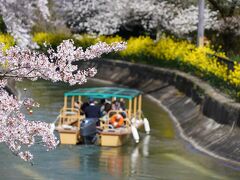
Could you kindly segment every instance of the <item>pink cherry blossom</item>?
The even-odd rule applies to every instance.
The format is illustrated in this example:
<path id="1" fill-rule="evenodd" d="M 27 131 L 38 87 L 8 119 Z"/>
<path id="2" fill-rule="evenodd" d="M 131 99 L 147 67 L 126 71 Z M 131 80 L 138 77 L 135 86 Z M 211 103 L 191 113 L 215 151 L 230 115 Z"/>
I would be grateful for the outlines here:
<path id="1" fill-rule="evenodd" d="M 11 48 L 5 52 L 1 48 L 0 51 L 0 142 L 5 143 L 14 154 L 26 161 L 32 161 L 33 156 L 30 152 L 26 150 L 36 142 L 35 137 L 41 137 L 42 144 L 49 150 L 56 148 L 58 141 L 53 133 L 51 124 L 39 121 L 28 121 L 23 113 L 23 108 L 26 108 L 29 112 L 33 107 L 37 107 L 40 105 L 30 98 L 22 100 L 17 99 L 16 97 L 7 93 L 3 87 L 6 85 L 8 77 L 20 81 L 26 78 L 32 80 L 42 79 L 49 80 L 54 82 L 61 81 L 68 83 L 71 85 L 84 83 L 87 81 L 87 77 L 92 77 L 98 72 L 94 67 L 83 69 L 78 68 L 78 61 L 85 61 L 101 57 L 102 54 L 119 51 L 123 50 L 126 46 L 126 42 L 114 43 L 109 45 L 103 42 L 100 42 L 88 48 L 84 52 L 81 47 L 75 47 L 72 40 L 64 40 L 57 48 L 57 50 L 49 49 L 47 54 L 36 52 L 29 49 L 23 49 L 17 46 Z"/>

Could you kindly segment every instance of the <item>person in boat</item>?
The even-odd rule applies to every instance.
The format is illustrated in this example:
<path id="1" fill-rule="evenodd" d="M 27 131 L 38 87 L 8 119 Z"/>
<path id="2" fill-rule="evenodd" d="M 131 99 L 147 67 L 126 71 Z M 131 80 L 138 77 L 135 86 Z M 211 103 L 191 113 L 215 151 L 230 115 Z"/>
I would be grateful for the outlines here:
<path id="1" fill-rule="evenodd" d="M 126 118 L 126 114 L 128 113 L 125 112 L 126 108 L 125 102 L 123 98 L 120 99 L 120 101 L 115 98 L 114 97 L 112 104 L 112 110 L 122 111 L 120 113 L 123 118 Z"/>
<path id="2" fill-rule="evenodd" d="M 111 107 L 111 102 L 107 100 L 106 100 L 104 108 L 104 110 L 106 114 L 110 111 L 112 106 Z"/>
<path id="3" fill-rule="evenodd" d="M 91 97 L 89 101 L 89 106 L 86 107 L 84 112 L 86 117 L 87 118 L 98 119 L 102 116 L 101 115 L 100 106 L 96 105 L 93 99 Z M 100 124 L 99 120 L 98 120 L 96 124 L 97 124 L 98 127 Z"/>
<path id="4" fill-rule="evenodd" d="M 75 101 L 77 102 L 74 102 L 74 108 L 78 110 L 82 109 L 81 108 L 81 103 L 79 101 Z"/>
<path id="5" fill-rule="evenodd" d="M 74 108 L 78 111 L 80 111 L 80 115 L 84 115 L 84 113 L 82 109 L 82 103 L 80 101 L 76 101 L 75 103 L 74 101 Z"/>
<path id="6" fill-rule="evenodd" d="M 123 111 L 127 110 L 126 109 L 126 104 L 123 98 L 120 98 L 120 109 Z"/>
<path id="7" fill-rule="evenodd" d="M 116 98 L 115 96 L 112 101 L 112 110 L 120 110 L 120 103 Z"/>
<path id="8" fill-rule="evenodd" d="M 119 113 L 124 117 L 122 118 L 126 118 L 127 115 L 126 110 L 126 104 L 123 98 L 120 98 L 120 103 L 119 101 L 120 105 L 120 110 L 123 112 Z"/>
<path id="9" fill-rule="evenodd" d="M 101 120 L 106 121 L 108 120 L 108 114 L 111 109 L 112 105 L 111 107 L 111 102 L 107 100 L 105 100 L 105 103 L 101 106 L 100 110 L 101 108 Z"/>
<path id="10" fill-rule="evenodd" d="M 100 102 L 100 106 L 101 116 L 104 116 L 106 114 L 104 110 L 105 110 L 105 106 L 106 100 L 105 99 L 101 99 Z"/>

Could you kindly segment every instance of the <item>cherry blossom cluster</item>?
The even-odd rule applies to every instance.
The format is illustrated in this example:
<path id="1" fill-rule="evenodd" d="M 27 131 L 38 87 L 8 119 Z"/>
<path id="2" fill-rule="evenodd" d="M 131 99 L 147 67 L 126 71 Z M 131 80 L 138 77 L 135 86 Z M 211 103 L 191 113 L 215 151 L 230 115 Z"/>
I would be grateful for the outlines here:
<path id="1" fill-rule="evenodd" d="M 26 120 L 24 114 L 20 112 L 22 106 L 25 102 L 18 101 L 13 95 L 9 95 L 7 92 L 0 88 L 0 142 L 2 143 L 4 142 L 14 154 L 18 156 L 27 161 L 31 161 L 33 157 L 29 151 L 25 151 L 36 142 L 35 137 L 41 137 L 41 141 L 44 146 L 49 150 L 53 149 L 57 146 L 58 142 L 55 137 L 51 128 L 50 124 L 44 122 L 36 121 L 30 121 Z M 26 103 L 29 105 L 30 101 Z"/>
<path id="2" fill-rule="evenodd" d="M 180 9 L 174 13 L 176 13 L 176 14 L 169 22 L 169 26 L 167 29 L 171 30 L 174 34 L 181 35 L 190 33 L 197 30 L 198 18 L 198 7 L 191 5 L 191 6 L 185 9 L 178 8 Z M 219 22 L 217 16 L 217 12 L 215 11 L 210 10 L 208 6 L 204 8 L 206 9 L 205 10 L 204 13 L 205 29 L 217 29 L 218 27 Z"/>
<path id="3" fill-rule="evenodd" d="M 198 21 L 198 7 L 193 5 L 186 7 L 164 0 L 114 0 L 116 1 L 108 0 L 70 0 L 62 2 L 56 0 L 56 5 L 57 3 L 59 13 L 63 15 L 63 19 L 73 31 L 80 31 L 85 30 L 89 32 L 101 34 L 112 34 L 117 32 L 123 26 L 127 28 L 133 24 L 138 23 L 145 27 L 146 32 L 154 29 L 158 31 L 169 31 L 177 35 L 182 35 L 196 30 Z M 208 6 L 205 7 L 205 23 L 206 29 L 213 29 L 218 22 L 217 20 L 217 12 L 210 10 Z"/>
<path id="4" fill-rule="evenodd" d="M 179 36 L 196 31 L 198 22 L 198 8 L 196 4 L 194 5 L 188 2 L 179 1 L 155 0 L 109 0 L 70 0 L 64 1 L 54 0 L 56 6 L 55 11 L 62 16 L 63 21 L 70 27 L 72 31 L 77 32 L 85 31 L 89 33 L 105 34 L 106 35 L 116 33 L 122 27 L 130 29 L 132 24 L 138 24 L 143 26 L 146 31 L 150 31 L 155 30 L 159 32 L 167 31 Z M 232 11 L 238 12 L 240 7 L 240 1 L 234 0 L 209 0 L 205 7 L 205 29 L 210 29 L 218 32 L 231 31 L 240 34 L 239 13 L 233 13 Z M 225 14 L 228 12 L 233 14 Z"/>
<path id="5" fill-rule="evenodd" d="M 31 38 L 32 38 L 30 34 L 32 26 L 35 24 L 36 20 L 39 16 L 39 12 L 45 20 L 48 20 L 50 13 L 48 7 L 48 0 L 0 0 L 0 7 L 1 15 L 3 18 L 4 22 L 7 27 L 7 31 L 14 37 L 17 42 L 19 46 L 23 47 L 30 46 L 34 47 L 34 45 L 31 40 Z"/>
<path id="6" fill-rule="evenodd" d="M 77 83 L 80 84 L 84 83 L 86 81 L 86 77 L 91 77 L 96 74 L 96 70 L 94 67 L 83 70 L 79 70 L 78 66 L 75 62 L 81 60 L 87 60 L 97 58 L 104 54 L 112 52 L 120 51 L 124 49 L 127 44 L 124 42 L 108 44 L 104 42 L 100 42 L 96 44 L 91 46 L 84 51 L 81 47 L 75 47 L 73 40 L 66 40 L 58 46 L 56 51 L 49 49 L 47 55 L 45 54 L 32 51 L 29 49 L 23 49 L 16 46 L 11 48 L 5 52 L 0 51 L 0 63 L 4 65 L 7 61 L 7 67 L 2 68 L 2 76 L 3 76 L 0 86 L 7 82 L 3 80 L 10 77 L 17 78 L 15 79 L 20 80 L 23 78 L 27 78 L 33 80 L 37 80 L 38 78 L 42 78 L 48 80 L 52 80 L 53 82 L 60 81 L 66 82 L 72 85 Z"/>
<path id="7" fill-rule="evenodd" d="M 88 48 L 84 51 L 81 47 L 75 47 L 72 40 L 64 40 L 57 48 L 57 50 L 49 49 L 47 54 L 32 51 L 29 49 L 25 49 L 15 46 L 6 51 L 2 51 L 3 44 L 0 48 L 0 142 L 5 143 L 14 154 L 27 161 L 31 161 L 33 158 L 32 154 L 28 151 L 28 148 L 36 143 L 36 137 L 41 137 L 41 143 L 49 150 L 53 149 L 57 146 L 58 142 L 53 133 L 53 129 L 51 124 L 39 121 L 28 121 L 23 114 L 24 107 L 29 112 L 33 107 L 37 107 L 40 105 L 31 99 L 18 100 L 14 95 L 10 95 L 2 88 L 6 85 L 8 77 L 20 81 L 24 78 L 35 80 L 39 78 L 54 81 L 52 82 L 61 81 L 66 82 L 72 85 L 75 84 L 81 84 L 87 81 L 87 77 L 93 77 L 97 72 L 95 68 L 80 69 L 78 66 L 78 61 L 85 61 L 99 57 L 103 54 L 124 50 L 126 46 L 126 42 L 114 43 L 109 45 L 103 42 L 100 42 Z"/>
<path id="8" fill-rule="evenodd" d="M 218 21 L 217 28 L 215 28 L 221 32 L 228 31 L 230 31 L 236 33 L 238 35 L 240 35 L 240 15 L 236 15 L 238 16 L 229 17 L 225 17 L 225 18 Z"/>

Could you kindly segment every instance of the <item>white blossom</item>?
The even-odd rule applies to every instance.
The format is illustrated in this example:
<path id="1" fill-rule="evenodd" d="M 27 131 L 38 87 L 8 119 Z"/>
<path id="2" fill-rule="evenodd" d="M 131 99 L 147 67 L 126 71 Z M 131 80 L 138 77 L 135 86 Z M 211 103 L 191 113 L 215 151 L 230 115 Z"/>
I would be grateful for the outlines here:
<path id="1" fill-rule="evenodd" d="M 128 28 L 127 26 L 137 23 L 143 26 L 146 31 L 154 30 L 163 31 L 169 31 L 177 35 L 185 34 L 196 30 L 198 21 L 198 7 L 193 5 L 192 5 L 187 8 L 177 5 L 165 0 L 160 1 L 154 0 L 113 0 L 69 0 L 64 3 L 60 1 L 55 1 L 58 6 L 58 12 L 64 16 L 63 19 L 70 27 L 74 31 L 86 31 L 91 33 L 104 34 L 113 34 L 119 31 L 120 27 L 124 26 Z M 205 12 L 205 29 L 216 29 L 218 24 L 217 17 L 217 12 L 213 11 L 206 7 Z"/>
<path id="2" fill-rule="evenodd" d="M 37 16 L 38 11 L 42 13 L 40 14 L 47 20 L 50 15 L 48 8 L 48 0 L 0 0 L 0 11 L 7 28 L 7 31 L 11 33 L 11 34 L 15 39 L 20 47 L 25 47 L 30 46 L 35 47 L 36 45 L 31 40 L 32 37 L 30 33 L 31 32 L 31 28 L 35 23 Z"/>

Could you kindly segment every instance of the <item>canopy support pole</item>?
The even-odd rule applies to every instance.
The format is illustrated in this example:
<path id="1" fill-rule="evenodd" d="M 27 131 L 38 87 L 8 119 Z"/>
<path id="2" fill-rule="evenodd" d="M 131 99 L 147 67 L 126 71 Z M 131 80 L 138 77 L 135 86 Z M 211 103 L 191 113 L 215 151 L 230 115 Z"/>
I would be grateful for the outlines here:
<path id="1" fill-rule="evenodd" d="M 71 101 L 71 107 L 73 111 L 74 105 L 74 96 L 72 96 Z"/>
<path id="2" fill-rule="evenodd" d="M 138 100 L 138 113 L 139 119 L 141 119 L 142 111 L 142 95 L 139 95 Z"/>
<path id="3" fill-rule="evenodd" d="M 137 97 L 134 97 L 134 116 L 136 119 L 137 106 Z"/>
<path id="4" fill-rule="evenodd" d="M 132 100 L 129 100 L 128 114 L 129 120 L 131 118 L 131 114 L 132 104 Z"/>
<path id="5" fill-rule="evenodd" d="M 64 109 L 67 108 L 67 96 L 65 96 L 64 99 Z"/>

